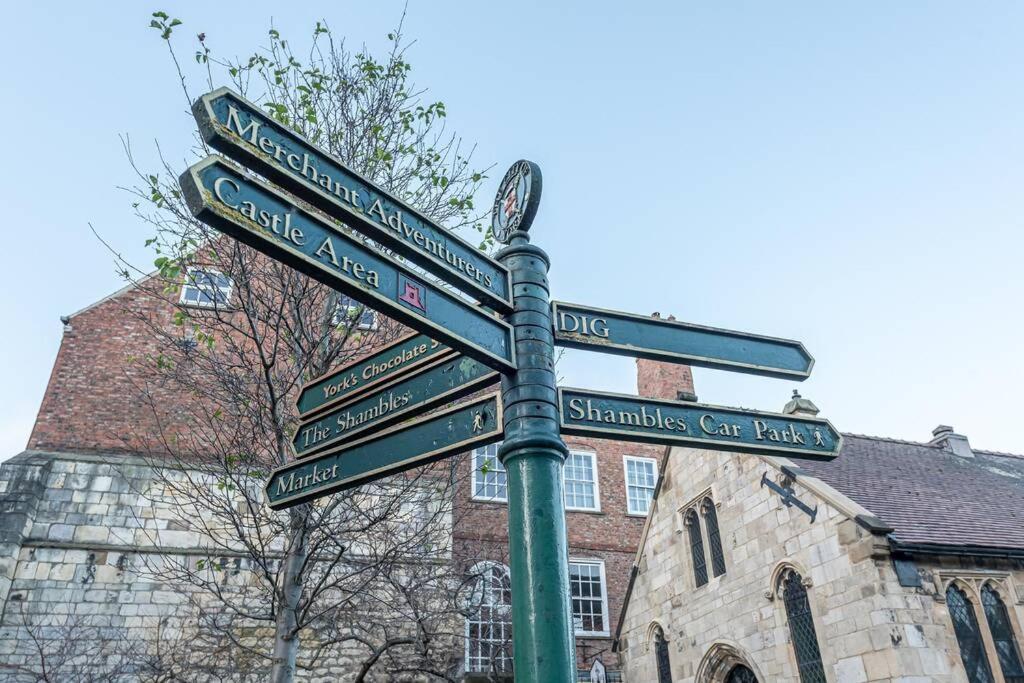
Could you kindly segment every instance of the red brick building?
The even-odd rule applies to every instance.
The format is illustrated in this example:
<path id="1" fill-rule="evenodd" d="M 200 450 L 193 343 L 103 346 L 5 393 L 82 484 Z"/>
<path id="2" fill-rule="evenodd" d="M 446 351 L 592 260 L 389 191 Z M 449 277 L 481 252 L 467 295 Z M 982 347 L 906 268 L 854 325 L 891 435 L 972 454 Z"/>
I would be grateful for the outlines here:
<path id="1" fill-rule="evenodd" d="M 159 351 L 142 319 L 170 324 L 174 309 L 172 302 L 130 286 L 64 319 L 64 335 L 27 449 L 31 454 L 106 453 L 145 454 L 151 449 L 145 436 L 159 424 L 165 426 L 194 408 L 194 398 L 147 383 L 144 397 L 134 377 L 133 360 Z M 609 670 L 608 681 L 618 680 L 619 659 L 611 648 L 631 567 L 655 485 L 662 447 L 572 437 L 566 440 L 571 452 L 564 469 L 574 615 L 578 629 L 577 656 L 580 670 L 588 672 L 598 657 Z M 485 606 L 466 620 L 465 670 L 491 672 L 508 670 L 510 625 L 507 565 L 507 518 L 505 476 L 492 445 L 466 457 L 467 485 L 459 487 L 455 503 L 454 558 L 457 565 L 480 582 L 486 593 Z M 638 390 L 641 395 L 669 398 L 693 395 L 690 368 L 638 361 Z M 180 294 L 182 303 L 194 300 L 199 307 L 213 296 L 231 297 L 231 282 L 217 282 L 213 275 L 200 286 L 185 286 Z M 8 567 L 0 578 L 0 591 L 5 599 L 16 570 Z M 352 323 L 372 328 L 372 320 L 361 319 Z"/>

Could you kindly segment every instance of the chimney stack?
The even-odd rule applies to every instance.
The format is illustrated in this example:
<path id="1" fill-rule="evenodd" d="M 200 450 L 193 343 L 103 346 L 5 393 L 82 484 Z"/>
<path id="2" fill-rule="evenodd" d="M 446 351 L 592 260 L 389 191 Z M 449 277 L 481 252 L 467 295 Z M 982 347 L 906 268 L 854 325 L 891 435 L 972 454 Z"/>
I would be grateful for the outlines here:
<path id="1" fill-rule="evenodd" d="M 973 458 L 974 454 L 967 437 L 955 432 L 952 426 L 946 425 L 939 425 L 933 431 L 933 437 L 928 445 L 937 446 L 960 457 Z"/>
<path id="2" fill-rule="evenodd" d="M 692 371 L 689 365 L 673 363 L 668 363 L 637 358 L 637 395 L 644 397 L 695 402 L 697 398 L 694 389 Z M 661 319 L 660 313 L 654 312 L 651 317 Z M 667 319 L 672 321 L 676 319 L 674 315 L 669 315 Z"/>

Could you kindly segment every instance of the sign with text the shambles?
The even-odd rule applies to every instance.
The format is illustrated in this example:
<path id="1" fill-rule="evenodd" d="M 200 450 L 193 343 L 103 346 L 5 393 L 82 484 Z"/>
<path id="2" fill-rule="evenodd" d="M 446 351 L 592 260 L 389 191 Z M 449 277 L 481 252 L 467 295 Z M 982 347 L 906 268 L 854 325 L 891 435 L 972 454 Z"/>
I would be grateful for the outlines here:
<path id="1" fill-rule="evenodd" d="M 512 311 L 510 276 L 506 268 L 454 233 L 434 223 L 416 210 L 346 167 L 339 160 L 272 118 L 257 106 L 225 87 L 198 98 L 193 109 L 202 137 L 211 146 L 270 179 L 326 213 L 401 255 L 446 283 L 501 312 Z"/>
<path id="2" fill-rule="evenodd" d="M 336 445 L 382 429 L 392 424 L 418 416 L 444 404 L 452 402 L 497 382 L 499 375 L 477 361 L 459 354 L 446 354 L 419 368 L 394 376 L 394 380 L 375 391 L 360 395 L 302 423 L 293 438 L 293 446 L 298 457 L 306 457 Z"/>
<path id="3" fill-rule="evenodd" d="M 560 387 L 558 393 L 560 427 L 562 435 L 587 436 L 607 439 L 781 456 L 799 459 L 830 460 L 837 456 L 843 439 L 826 419 L 764 412 L 681 401 L 675 401 Z"/>
<path id="4" fill-rule="evenodd" d="M 499 441 L 504 436 L 501 400 L 496 392 L 452 407 L 413 422 L 396 426 L 374 435 L 286 465 L 273 471 L 264 489 L 271 509 L 283 509 L 339 491 L 347 489 Z"/>
<path id="5" fill-rule="evenodd" d="M 217 157 L 211 156 L 188 169 L 179 179 L 188 206 L 196 218 L 370 307 L 499 371 L 512 372 L 516 366 L 511 326 L 486 310 L 418 277 L 415 272 L 310 210 L 300 208 L 284 193 Z"/>

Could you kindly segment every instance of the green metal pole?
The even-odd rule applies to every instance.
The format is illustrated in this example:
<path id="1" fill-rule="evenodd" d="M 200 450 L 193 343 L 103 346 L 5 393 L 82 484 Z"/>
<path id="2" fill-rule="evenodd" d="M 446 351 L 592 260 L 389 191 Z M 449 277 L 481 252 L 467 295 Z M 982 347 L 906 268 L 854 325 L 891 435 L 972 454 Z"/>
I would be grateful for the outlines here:
<path id="1" fill-rule="evenodd" d="M 529 243 L 528 233 L 518 230 L 511 235 L 510 245 L 497 254 L 497 258 L 511 270 L 515 311 L 508 318 L 514 329 L 518 367 L 516 374 L 502 377 L 505 438 L 498 455 L 507 472 L 510 555 L 512 597 L 514 674 L 517 683 L 573 683 L 577 681 L 574 632 L 568 574 L 568 552 L 561 469 L 568 451 L 558 432 L 554 352 L 547 273 L 551 262 L 544 251 Z"/>

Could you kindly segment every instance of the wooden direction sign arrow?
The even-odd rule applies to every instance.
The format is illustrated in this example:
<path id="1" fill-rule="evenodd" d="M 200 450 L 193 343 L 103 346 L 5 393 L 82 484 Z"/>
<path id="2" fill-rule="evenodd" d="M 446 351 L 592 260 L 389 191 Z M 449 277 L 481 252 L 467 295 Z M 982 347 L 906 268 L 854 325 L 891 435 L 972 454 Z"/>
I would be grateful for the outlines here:
<path id="1" fill-rule="evenodd" d="M 331 371 L 305 384 L 301 390 L 297 402 L 300 418 L 305 419 L 342 402 L 346 402 L 382 384 L 438 358 L 440 354 L 451 352 L 450 348 L 422 334 L 412 333 L 403 336 L 376 353 Z"/>
<path id="2" fill-rule="evenodd" d="M 503 419 L 500 399 L 496 392 L 456 406 L 409 424 L 395 426 L 385 431 L 312 457 L 291 463 L 272 472 L 265 488 L 269 506 L 274 509 L 281 509 L 416 467 L 501 440 L 503 436 Z"/>
<path id="3" fill-rule="evenodd" d="M 269 116 L 258 107 L 225 87 L 197 99 L 193 109 L 201 134 L 207 143 L 281 185 L 306 201 L 405 257 L 450 285 L 502 312 L 511 312 L 511 282 L 508 270 L 450 231 L 435 224 L 414 209 L 344 166 L 341 162 Z"/>
<path id="4" fill-rule="evenodd" d="M 762 454 L 814 460 L 830 460 L 836 457 L 841 447 L 842 437 L 827 420 L 801 416 L 759 412 L 690 402 L 664 400 L 568 388 L 558 388 L 560 430 L 563 435 L 585 436 L 627 441 Z"/>
<path id="5" fill-rule="evenodd" d="M 219 158 L 211 156 L 188 169 L 179 179 L 191 213 L 207 224 L 397 320 L 454 348 L 499 371 L 512 372 L 516 366 L 511 327 L 491 313 L 419 278 L 417 274 L 311 210 L 297 208 L 289 196 L 270 185 L 247 176 L 243 171 Z"/>
<path id="6" fill-rule="evenodd" d="M 361 395 L 301 424 L 293 440 L 295 451 L 299 457 L 306 457 L 336 445 L 379 430 L 397 422 L 420 415 L 434 408 L 456 400 L 497 382 L 500 375 L 475 360 L 453 352 L 438 357 L 430 364 L 393 376 L 393 381 L 376 391 Z"/>
<path id="7" fill-rule="evenodd" d="M 800 342 L 644 316 L 576 305 L 558 301 L 551 303 L 555 345 L 684 364 L 797 380 L 807 379 L 815 362 Z"/>

